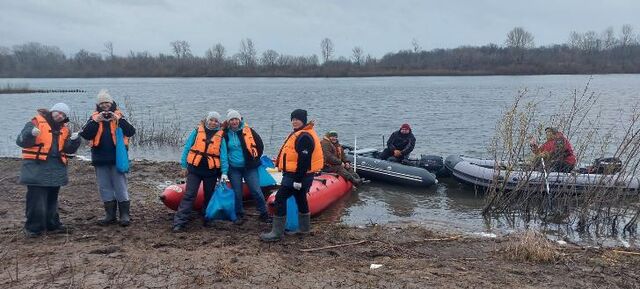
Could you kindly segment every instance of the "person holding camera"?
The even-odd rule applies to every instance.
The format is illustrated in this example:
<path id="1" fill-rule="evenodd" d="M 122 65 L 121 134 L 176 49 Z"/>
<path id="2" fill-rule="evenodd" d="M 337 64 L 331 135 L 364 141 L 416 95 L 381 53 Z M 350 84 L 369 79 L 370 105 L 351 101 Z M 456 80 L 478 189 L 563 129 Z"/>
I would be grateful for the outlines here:
<path id="1" fill-rule="evenodd" d="M 215 111 L 210 111 L 206 116 L 191 133 L 186 142 L 183 151 L 181 159 L 182 175 L 186 177 L 186 185 L 185 192 L 174 217 L 172 231 L 175 233 L 183 232 L 189 220 L 196 197 L 201 183 L 203 188 L 204 198 L 204 202 L 202 207 L 203 223 L 204 227 L 210 227 L 210 222 L 203 218 L 214 191 L 222 168 L 227 167 L 226 145 L 222 138 L 223 131 L 221 127 L 221 117 L 219 113 Z"/>
<path id="2" fill-rule="evenodd" d="M 128 226 L 130 223 L 130 202 L 127 187 L 127 182 L 125 174 L 120 172 L 116 168 L 116 130 L 119 126 L 123 132 L 125 145 L 128 145 L 129 138 L 135 134 L 135 128 L 125 119 L 123 114 L 118 108 L 116 103 L 107 91 L 102 89 L 97 96 L 96 109 L 84 126 L 80 134 L 84 139 L 89 140 L 89 144 L 91 148 L 92 164 L 95 167 L 100 196 L 104 204 L 105 214 L 105 218 L 98 221 L 98 224 L 104 226 L 117 223 L 116 213 L 119 211 L 119 222 L 121 226 Z"/>
<path id="3" fill-rule="evenodd" d="M 53 233 L 63 233 L 68 230 L 60 221 L 58 210 L 58 196 L 60 187 L 68 183 L 67 164 L 68 159 L 67 154 L 72 154 L 76 152 L 81 143 L 77 133 L 71 133 L 67 125 L 70 109 L 65 103 L 57 103 L 50 110 L 39 109 L 31 121 L 27 122 L 16 140 L 16 144 L 22 148 L 22 163 L 19 182 L 27 186 L 26 203 L 26 221 L 23 229 L 25 236 L 30 238 L 39 236 L 46 231 Z"/>

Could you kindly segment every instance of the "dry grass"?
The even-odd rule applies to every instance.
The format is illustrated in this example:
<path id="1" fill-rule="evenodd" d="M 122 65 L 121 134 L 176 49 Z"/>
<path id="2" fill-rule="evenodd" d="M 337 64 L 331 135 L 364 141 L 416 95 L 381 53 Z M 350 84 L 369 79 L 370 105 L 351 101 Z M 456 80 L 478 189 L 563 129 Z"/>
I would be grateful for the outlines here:
<path id="1" fill-rule="evenodd" d="M 517 261 L 527 261 L 541 263 L 550 263 L 558 260 L 562 257 L 555 244 L 550 241 L 542 234 L 538 232 L 529 230 L 515 235 L 510 238 L 509 239 L 503 253 L 507 259 Z"/>

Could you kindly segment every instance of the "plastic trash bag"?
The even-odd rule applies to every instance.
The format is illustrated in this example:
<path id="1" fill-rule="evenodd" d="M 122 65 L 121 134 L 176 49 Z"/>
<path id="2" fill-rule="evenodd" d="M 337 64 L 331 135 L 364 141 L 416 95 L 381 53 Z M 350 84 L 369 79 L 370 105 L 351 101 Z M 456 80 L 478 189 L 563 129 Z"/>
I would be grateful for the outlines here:
<path id="1" fill-rule="evenodd" d="M 267 187 L 277 185 L 277 181 L 271 175 L 267 170 L 267 168 L 273 168 L 274 166 L 273 162 L 271 160 L 268 156 L 264 155 L 261 158 L 261 165 L 257 168 L 258 172 L 260 186 L 263 187 Z"/>
<path id="2" fill-rule="evenodd" d="M 285 230 L 293 232 L 299 230 L 298 211 L 297 202 L 296 204 L 295 198 L 292 196 L 287 199 L 287 206 L 286 219 Z"/>
<path id="3" fill-rule="evenodd" d="M 235 194 L 233 190 L 229 188 L 223 183 L 218 183 L 216 187 L 212 197 L 206 209 L 205 214 L 205 218 L 208 220 L 226 220 L 235 221 L 237 218 L 235 210 Z"/>
<path id="4" fill-rule="evenodd" d="M 126 146 L 124 142 L 124 137 L 122 129 L 119 127 L 117 127 L 115 132 L 116 140 L 116 168 L 118 172 L 123 173 L 128 173 L 130 168 L 129 164 L 128 153 Z"/>

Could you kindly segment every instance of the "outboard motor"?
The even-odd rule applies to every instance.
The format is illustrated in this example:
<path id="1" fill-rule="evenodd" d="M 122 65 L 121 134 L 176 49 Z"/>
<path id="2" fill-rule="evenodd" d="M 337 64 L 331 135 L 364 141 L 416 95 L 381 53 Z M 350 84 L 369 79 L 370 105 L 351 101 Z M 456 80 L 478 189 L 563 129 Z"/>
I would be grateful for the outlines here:
<path id="1" fill-rule="evenodd" d="M 621 172 L 623 166 L 622 162 L 619 158 L 613 157 L 605 157 L 603 158 L 598 158 L 594 160 L 594 164 L 591 168 L 591 173 L 598 174 L 606 174 L 604 175 L 615 174 Z"/>

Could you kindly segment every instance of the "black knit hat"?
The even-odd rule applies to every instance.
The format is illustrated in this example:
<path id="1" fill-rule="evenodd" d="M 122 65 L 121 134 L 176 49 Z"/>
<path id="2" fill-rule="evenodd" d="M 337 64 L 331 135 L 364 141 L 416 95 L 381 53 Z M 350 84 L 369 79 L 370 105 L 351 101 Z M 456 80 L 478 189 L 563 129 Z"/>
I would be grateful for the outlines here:
<path id="1" fill-rule="evenodd" d="M 295 119 L 294 118 L 299 120 L 303 122 L 305 125 L 307 122 L 307 111 L 302 109 L 295 109 L 291 114 L 291 120 Z"/>

